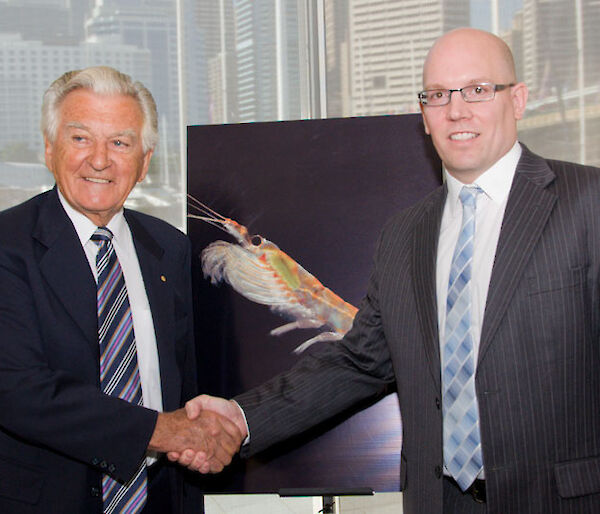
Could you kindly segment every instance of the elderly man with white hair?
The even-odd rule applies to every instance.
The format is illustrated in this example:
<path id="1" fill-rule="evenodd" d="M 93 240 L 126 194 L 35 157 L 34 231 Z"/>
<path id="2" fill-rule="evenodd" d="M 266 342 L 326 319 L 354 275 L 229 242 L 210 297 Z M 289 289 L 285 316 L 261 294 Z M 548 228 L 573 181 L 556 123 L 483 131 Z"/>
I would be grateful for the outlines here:
<path id="1" fill-rule="evenodd" d="M 157 114 L 153 97 L 144 86 L 112 68 L 96 67 L 64 73 L 44 94 L 42 117 L 46 164 L 55 177 L 56 187 L 0 214 L 0 407 L 0 513 L 180 513 L 183 508 L 183 482 L 176 465 L 169 462 L 162 454 L 193 448 L 209 458 L 203 471 L 220 472 L 242 440 L 239 431 L 229 420 L 207 412 L 198 421 L 189 421 L 180 405 L 196 393 L 189 241 L 181 232 L 161 220 L 122 207 L 134 186 L 145 178 L 157 139 Z"/>

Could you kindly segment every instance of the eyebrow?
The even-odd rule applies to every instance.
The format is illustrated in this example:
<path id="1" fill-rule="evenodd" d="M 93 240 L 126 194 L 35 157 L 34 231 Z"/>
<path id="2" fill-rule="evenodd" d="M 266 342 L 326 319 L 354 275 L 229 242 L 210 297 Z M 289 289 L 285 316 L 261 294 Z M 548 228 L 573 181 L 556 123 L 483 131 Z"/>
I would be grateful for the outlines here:
<path id="1" fill-rule="evenodd" d="M 135 129 L 127 129 L 110 135 L 109 138 L 120 137 L 127 136 L 135 139 L 137 136 Z M 90 132 L 90 129 L 85 125 L 79 122 L 69 122 L 65 125 L 69 128 L 72 128 L 84 130 Z"/>
<path id="2" fill-rule="evenodd" d="M 486 78 L 476 78 L 470 80 L 465 84 L 461 87 L 465 87 L 471 85 L 485 83 L 495 83 L 491 80 Z M 425 90 L 434 89 L 451 89 L 443 85 L 435 83 L 435 84 L 428 85 L 428 86 L 424 88 Z"/>
<path id="3" fill-rule="evenodd" d="M 111 135 L 110 137 L 119 137 L 126 136 L 130 137 L 134 139 L 137 138 L 137 133 L 132 129 L 126 129 L 122 131 Z"/>
<path id="4" fill-rule="evenodd" d="M 66 125 L 67 128 L 83 129 L 84 130 L 89 131 L 89 128 L 83 124 L 78 122 L 68 122 Z"/>

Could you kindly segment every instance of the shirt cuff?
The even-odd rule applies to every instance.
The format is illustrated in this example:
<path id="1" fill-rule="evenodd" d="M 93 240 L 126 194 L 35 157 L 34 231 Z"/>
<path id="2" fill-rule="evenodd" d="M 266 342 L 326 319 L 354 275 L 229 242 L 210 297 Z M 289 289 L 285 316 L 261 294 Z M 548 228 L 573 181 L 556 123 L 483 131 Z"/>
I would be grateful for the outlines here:
<path id="1" fill-rule="evenodd" d="M 242 408 L 237 401 L 232 399 L 231 401 L 236 405 L 241 413 L 242 416 L 245 424 L 247 433 L 247 437 L 245 439 L 242 444 L 242 446 L 246 446 L 250 441 L 250 434 L 249 427 L 247 421 L 246 416 Z"/>

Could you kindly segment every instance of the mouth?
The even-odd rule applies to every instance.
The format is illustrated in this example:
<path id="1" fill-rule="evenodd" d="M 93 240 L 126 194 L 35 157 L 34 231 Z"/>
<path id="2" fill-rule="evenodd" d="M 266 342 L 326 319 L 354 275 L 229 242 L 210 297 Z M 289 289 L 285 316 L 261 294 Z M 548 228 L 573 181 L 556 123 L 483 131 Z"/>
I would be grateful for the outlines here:
<path id="1" fill-rule="evenodd" d="M 90 182 L 98 184 L 107 184 L 111 182 L 110 180 L 106 179 L 91 177 L 84 177 L 84 180 Z"/>
<path id="2" fill-rule="evenodd" d="M 450 134 L 449 138 L 453 141 L 464 141 L 476 138 L 480 135 L 479 134 L 474 132 L 465 131 L 463 132 L 458 132 Z"/>

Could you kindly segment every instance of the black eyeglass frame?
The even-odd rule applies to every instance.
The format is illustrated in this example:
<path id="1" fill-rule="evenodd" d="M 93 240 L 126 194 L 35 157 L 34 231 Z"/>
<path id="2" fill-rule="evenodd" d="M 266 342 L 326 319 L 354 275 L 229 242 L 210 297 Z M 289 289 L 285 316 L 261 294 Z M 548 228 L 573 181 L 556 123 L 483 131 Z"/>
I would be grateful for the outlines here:
<path id="1" fill-rule="evenodd" d="M 472 103 L 484 102 L 494 100 L 496 91 L 501 91 L 516 85 L 516 83 L 502 84 L 497 84 L 482 82 L 484 83 L 470 84 L 459 89 L 447 89 L 439 88 L 424 90 L 418 93 L 418 98 L 421 105 L 429 107 L 439 107 L 447 105 L 450 103 L 452 94 L 454 92 L 460 92 L 462 97 L 465 102 Z M 478 99 L 473 99 L 467 98 L 463 90 L 469 88 L 479 87 L 477 86 L 493 86 L 493 94 L 490 98 Z M 445 103 L 435 104 L 429 104 L 426 97 L 427 93 L 433 91 L 441 91 L 446 93 L 444 97 L 447 101 Z"/>

